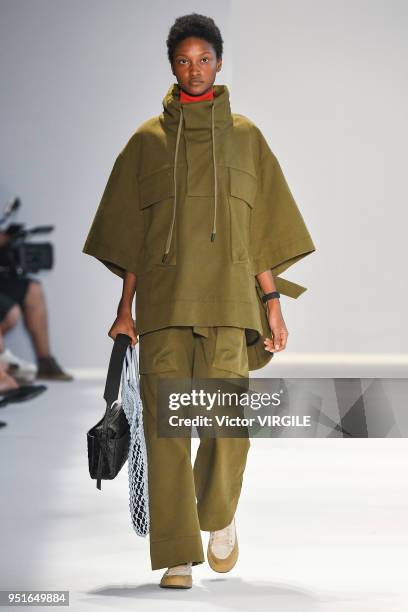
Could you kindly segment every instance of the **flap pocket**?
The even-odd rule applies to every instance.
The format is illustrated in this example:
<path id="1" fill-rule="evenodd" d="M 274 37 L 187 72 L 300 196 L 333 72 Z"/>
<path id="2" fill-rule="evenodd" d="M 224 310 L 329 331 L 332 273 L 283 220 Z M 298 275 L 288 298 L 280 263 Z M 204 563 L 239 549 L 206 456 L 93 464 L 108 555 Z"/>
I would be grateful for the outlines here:
<path id="1" fill-rule="evenodd" d="M 140 209 L 143 209 L 157 202 L 174 196 L 173 172 L 173 168 L 169 167 L 165 167 L 139 179 Z"/>
<path id="2" fill-rule="evenodd" d="M 248 377 L 248 355 L 247 350 L 245 328 L 230 326 L 215 326 L 216 334 L 214 354 L 212 360 L 212 367 L 225 373 L 219 375 L 220 378 L 232 377 L 226 376 L 226 372 L 232 373 L 237 377 Z"/>
<path id="3" fill-rule="evenodd" d="M 168 327 L 152 331 L 139 335 L 139 374 L 160 374 L 168 372 L 174 372 L 178 370 L 177 363 L 178 348 L 177 341 L 177 329 L 173 327 Z"/>
<path id="4" fill-rule="evenodd" d="M 254 206 L 257 188 L 257 179 L 251 174 L 245 171 L 233 167 L 229 167 L 229 184 L 231 196 L 244 200 L 252 209 Z"/>

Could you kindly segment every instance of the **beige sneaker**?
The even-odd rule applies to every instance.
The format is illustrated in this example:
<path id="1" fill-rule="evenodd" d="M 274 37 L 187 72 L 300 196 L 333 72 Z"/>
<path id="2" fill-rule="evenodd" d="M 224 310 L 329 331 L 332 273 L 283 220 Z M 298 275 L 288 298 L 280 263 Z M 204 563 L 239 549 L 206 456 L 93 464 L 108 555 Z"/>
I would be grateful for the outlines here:
<path id="1" fill-rule="evenodd" d="M 160 587 L 181 588 L 192 588 L 192 561 L 187 563 L 169 567 L 163 575 L 160 582 Z"/>
<path id="2" fill-rule="evenodd" d="M 220 530 L 210 532 L 210 536 L 207 549 L 207 559 L 210 566 L 214 571 L 223 573 L 228 572 L 233 568 L 237 561 L 239 552 L 235 521 L 235 516 L 229 525 Z"/>

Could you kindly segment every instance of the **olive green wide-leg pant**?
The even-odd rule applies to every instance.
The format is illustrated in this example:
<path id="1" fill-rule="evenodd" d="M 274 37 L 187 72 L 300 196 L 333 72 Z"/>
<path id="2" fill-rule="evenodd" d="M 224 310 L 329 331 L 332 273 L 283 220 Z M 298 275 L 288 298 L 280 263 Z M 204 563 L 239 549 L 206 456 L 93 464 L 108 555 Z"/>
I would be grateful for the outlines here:
<path id="1" fill-rule="evenodd" d="M 204 562 L 205 558 L 200 530 L 211 531 L 222 529 L 230 523 L 235 514 L 241 490 L 250 442 L 249 437 L 237 437 L 201 438 L 193 467 L 191 460 L 191 437 L 160 437 L 157 433 L 157 382 L 159 378 L 236 378 L 249 377 L 245 330 L 238 327 L 216 327 L 182 326 L 169 327 L 139 335 L 139 361 L 140 387 L 143 404 L 144 428 L 148 459 L 150 528 L 150 553 L 152 570 L 168 567 L 191 561 L 196 565 Z"/>

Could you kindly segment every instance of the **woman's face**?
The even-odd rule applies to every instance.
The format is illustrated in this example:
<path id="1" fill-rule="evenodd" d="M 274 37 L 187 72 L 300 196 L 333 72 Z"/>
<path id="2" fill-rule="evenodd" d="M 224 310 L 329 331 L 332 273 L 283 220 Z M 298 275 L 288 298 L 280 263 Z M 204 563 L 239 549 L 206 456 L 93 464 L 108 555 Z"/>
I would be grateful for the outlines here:
<path id="1" fill-rule="evenodd" d="M 180 42 L 176 47 L 174 53 L 172 67 L 173 74 L 176 76 L 179 86 L 190 95 L 200 95 L 206 93 L 213 86 L 217 72 L 221 70 L 222 59 L 217 61 L 215 50 L 212 45 L 205 40 L 197 37 L 188 37 Z"/>

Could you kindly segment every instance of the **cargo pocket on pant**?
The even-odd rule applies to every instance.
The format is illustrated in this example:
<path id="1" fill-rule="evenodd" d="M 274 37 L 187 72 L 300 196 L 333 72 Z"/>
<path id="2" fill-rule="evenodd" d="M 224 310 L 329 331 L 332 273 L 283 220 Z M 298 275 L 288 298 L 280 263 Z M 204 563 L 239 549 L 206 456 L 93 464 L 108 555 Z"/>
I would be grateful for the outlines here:
<path id="1" fill-rule="evenodd" d="M 214 368 L 235 374 L 237 378 L 240 377 L 248 377 L 248 357 L 245 330 L 244 328 L 228 326 L 217 326 L 215 329 L 216 335 L 212 365 Z M 220 378 L 223 378 L 221 373 Z"/>
<path id="2" fill-rule="evenodd" d="M 175 329 L 169 327 L 139 335 L 139 370 L 140 374 L 158 374 L 166 372 L 172 372 L 177 371 L 177 351 L 172 333 Z"/>

